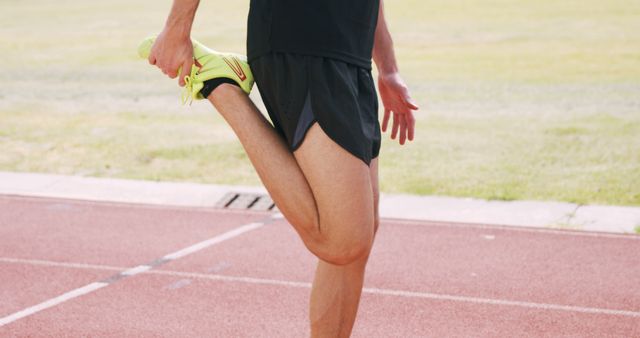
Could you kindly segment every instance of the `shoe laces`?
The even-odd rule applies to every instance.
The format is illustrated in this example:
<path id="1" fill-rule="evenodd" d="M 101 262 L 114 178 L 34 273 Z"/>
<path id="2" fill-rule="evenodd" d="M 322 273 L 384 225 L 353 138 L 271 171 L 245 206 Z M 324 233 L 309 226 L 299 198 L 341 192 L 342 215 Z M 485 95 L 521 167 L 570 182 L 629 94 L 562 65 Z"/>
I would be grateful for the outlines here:
<path id="1" fill-rule="evenodd" d="M 197 76 L 199 68 L 192 65 L 190 74 L 184 76 L 184 80 L 185 84 L 181 97 L 182 104 L 185 105 L 188 101 L 190 106 L 195 98 L 195 94 L 193 92 L 193 86 Z"/>

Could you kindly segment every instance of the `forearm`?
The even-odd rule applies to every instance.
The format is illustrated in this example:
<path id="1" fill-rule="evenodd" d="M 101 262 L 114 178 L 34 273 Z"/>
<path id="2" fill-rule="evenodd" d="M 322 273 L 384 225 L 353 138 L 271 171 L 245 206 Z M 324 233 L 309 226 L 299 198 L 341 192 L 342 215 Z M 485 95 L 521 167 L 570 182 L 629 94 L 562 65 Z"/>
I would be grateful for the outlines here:
<path id="1" fill-rule="evenodd" d="M 398 71 L 398 68 L 395 56 L 392 39 L 384 15 L 384 7 L 383 0 L 380 1 L 378 20 L 375 32 L 373 52 L 373 59 L 380 74 L 394 73 Z"/>
<path id="2" fill-rule="evenodd" d="M 189 37 L 197 8 L 199 4 L 199 0 L 174 0 L 171 11 L 165 24 L 165 31 L 170 32 L 178 36 L 185 37 Z"/>

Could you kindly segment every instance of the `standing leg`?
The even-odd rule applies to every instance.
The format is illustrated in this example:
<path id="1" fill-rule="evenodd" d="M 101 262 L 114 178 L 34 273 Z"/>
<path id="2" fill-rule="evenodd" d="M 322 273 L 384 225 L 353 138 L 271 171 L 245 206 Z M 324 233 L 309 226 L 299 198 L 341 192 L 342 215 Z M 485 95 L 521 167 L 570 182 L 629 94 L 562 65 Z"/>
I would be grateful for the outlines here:
<path id="1" fill-rule="evenodd" d="M 338 266 L 319 260 L 317 266 L 311 293 L 310 312 L 310 317 L 312 337 L 349 337 L 353 327 L 357 312 L 365 274 L 365 267 L 368 259 L 368 255 L 348 265 Z M 370 176 L 373 193 L 374 229 L 377 230 L 379 221 L 378 210 L 379 197 L 378 178 L 378 158 L 372 160 L 370 167 Z"/>

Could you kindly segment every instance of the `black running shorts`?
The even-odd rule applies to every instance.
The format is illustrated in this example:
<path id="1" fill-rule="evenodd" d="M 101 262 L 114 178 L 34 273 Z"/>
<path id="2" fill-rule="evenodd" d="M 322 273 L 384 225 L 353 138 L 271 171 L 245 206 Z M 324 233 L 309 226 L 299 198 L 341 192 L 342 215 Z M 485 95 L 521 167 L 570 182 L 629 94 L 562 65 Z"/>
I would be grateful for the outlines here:
<path id="1" fill-rule="evenodd" d="M 346 150 L 369 165 L 372 159 L 378 156 L 381 143 L 380 125 L 378 119 L 378 101 L 371 71 L 339 60 L 317 56 L 273 52 L 261 56 L 250 62 L 250 66 L 264 103 L 276 130 L 287 142 L 291 151 L 295 151 L 302 143 L 309 128 L 316 122 L 331 139 Z"/>

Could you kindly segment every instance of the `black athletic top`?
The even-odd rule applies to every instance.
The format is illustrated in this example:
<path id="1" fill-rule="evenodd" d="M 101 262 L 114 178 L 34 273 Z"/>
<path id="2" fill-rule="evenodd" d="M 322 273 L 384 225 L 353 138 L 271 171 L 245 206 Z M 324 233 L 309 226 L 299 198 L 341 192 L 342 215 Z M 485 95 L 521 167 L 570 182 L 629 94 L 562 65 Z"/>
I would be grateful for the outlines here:
<path id="1" fill-rule="evenodd" d="M 247 51 L 249 61 L 269 52 L 286 52 L 335 58 L 364 68 L 371 69 L 371 64 L 374 35 L 378 17 L 379 0 L 251 0 L 248 20 Z"/>

